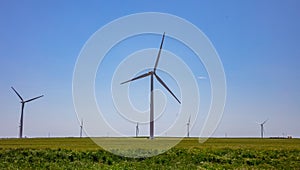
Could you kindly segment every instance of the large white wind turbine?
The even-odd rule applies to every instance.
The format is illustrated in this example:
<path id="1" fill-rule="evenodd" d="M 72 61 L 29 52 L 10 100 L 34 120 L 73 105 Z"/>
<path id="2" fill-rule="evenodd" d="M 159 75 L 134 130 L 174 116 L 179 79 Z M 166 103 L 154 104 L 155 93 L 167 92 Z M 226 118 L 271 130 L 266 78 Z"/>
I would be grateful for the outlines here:
<path id="1" fill-rule="evenodd" d="M 21 102 L 21 112 L 20 125 L 19 138 L 22 138 L 23 136 L 23 121 L 24 109 L 25 103 L 27 103 L 37 99 L 44 96 L 44 95 L 39 96 L 34 98 L 32 98 L 28 100 L 26 100 L 24 101 L 20 94 L 12 87 L 11 87 L 16 94 L 17 94 L 21 101 L 20 104 Z"/>
<path id="2" fill-rule="evenodd" d="M 162 48 L 164 40 L 165 34 L 164 32 L 160 46 L 160 48 L 158 54 L 153 70 L 148 72 L 148 73 L 143 74 L 129 80 L 121 83 L 122 84 L 123 84 L 136 80 L 149 76 L 150 76 L 151 80 L 150 78 L 150 139 L 153 139 L 154 137 L 154 96 L 153 91 L 154 87 L 153 78 L 154 76 L 162 86 L 166 88 L 169 93 L 181 104 L 181 103 L 179 100 L 169 88 L 157 74 L 156 71 L 158 64 Z"/>
<path id="3" fill-rule="evenodd" d="M 260 125 L 261 129 L 261 138 L 265 137 L 264 136 L 264 125 L 268 120 L 268 119 L 264 121 L 261 123 L 257 123 Z"/>

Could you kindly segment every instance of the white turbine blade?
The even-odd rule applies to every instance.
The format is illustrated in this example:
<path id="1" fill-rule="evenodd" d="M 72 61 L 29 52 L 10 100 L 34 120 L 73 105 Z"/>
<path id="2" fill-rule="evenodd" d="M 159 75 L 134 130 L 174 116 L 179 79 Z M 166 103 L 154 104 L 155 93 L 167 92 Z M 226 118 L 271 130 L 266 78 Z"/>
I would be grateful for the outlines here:
<path id="1" fill-rule="evenodd" d="M 148 72 L 148 73 L 143 74 L 139 76 L 126 81 L 119 84 L 124 84 L 138 79 L 146 77 L 152 74 L 150 73 L 152 72 Z"/>
<path id="2" fill-rule="evenodd" d="M 23 99 L 19 93 L 12 87 L 11 87 L 13 90 L 18 96 L 21 100 L 22 102 L 23 100 Z"/>
<path id="3" fill-rule="evenodd" d="M 155 72 L 154 74 L 157 79 L 170 93 L 178 102 L 178 103 L 182 104 L 181 103 L 177 97 L 175 95 L 168 87 L 158 75 L 157 76 Z"/>
<path id="4" fill-rule="evenodd" d="M 268 120 L 267 118 L 262 124 L 265 124 Z"/>
<path id="5" fill-rule="evenodd" d="M 42 95 L 37 97 L 24 101 L 25 103 L 28 102 L 35 100 L 44 96 L 45 95 Z"/>
<path id="6" fill-rule="evenodd" d="M 154 68 L 154 72 L 155 72 L 158 65 L 158 64 L 160 57 L 161 52 L 164 40 L 165 34 L 165 32 L 164 32 L 161 43 L 157 58 L 155 64 Z"/>

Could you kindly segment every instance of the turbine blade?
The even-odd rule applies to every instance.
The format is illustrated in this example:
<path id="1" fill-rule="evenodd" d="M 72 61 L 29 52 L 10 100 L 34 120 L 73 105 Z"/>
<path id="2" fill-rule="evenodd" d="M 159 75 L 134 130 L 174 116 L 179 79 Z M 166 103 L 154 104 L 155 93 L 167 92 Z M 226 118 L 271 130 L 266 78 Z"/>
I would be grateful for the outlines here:
<path id="1" fill-rule="evenodd" d="M 164 32 L 161 43 L 157 58 L 155 64 L 154 68 L 154 72 L 155 72 L 158 64 L 161 52 L 164 40 L 165 34 L 165 32 Z"/>
<path id="2" fill-rule="evenodd" d="M 13 90 L 18 96 L 21 100 L 22 102 L 23 100 L 23 99 L 19 93 L 12 87 L 11 87 Z"/>
<path id="3" fill-rule="evenodd" d="M 29 102 L 35 100 L 44 96 L 45 95 L 42 95 L 37 97 L 24 101 L 26 102 L 24 103 Z"/>
<path id="4" fill-rule="evenodd" d="M 124 82 L 120 83 L 121 85 L 135 80 L 146 77 L 152 74 L 150 73 L 152 72 L 147 72 L 149 73 L 146 73 L 131 79 Z"/>
<path id="5" fill-rule="evenodd" d="M 190 124 L 191 114 L 189 117 L 188 123 Z"/>
<path id="6" fill-rule="evenodd" d="M 178 102 L 178 103 L 182 104 L 181 103 L 177 97 L 175 95 L 168 87 L 159 76 L 155 73 L 154 74 L 155 76 L 160 83 L 168 90 L 171 94 Z"/>
<path id="7" fill-rule="evenodd" d="M 262 124 L 265 124 L 268 120 L 267 118 Z"/>

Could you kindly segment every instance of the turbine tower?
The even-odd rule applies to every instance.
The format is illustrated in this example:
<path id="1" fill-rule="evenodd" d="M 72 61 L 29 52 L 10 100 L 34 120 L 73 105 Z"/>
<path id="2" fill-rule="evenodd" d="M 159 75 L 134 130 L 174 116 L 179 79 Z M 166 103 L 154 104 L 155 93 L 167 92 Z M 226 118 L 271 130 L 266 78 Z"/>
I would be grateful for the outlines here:
<path id="1" fill-rule="evenodd" d="M 80 129 L 80 138 L 82 138 L 83 124 L 83 119 L 81 120 Z"/>
<path id="2" fill-rule="evenodd" d="M 191 116 L 190 114 L 187 124 L 187 136 L 189 139 L 190 135 L 190 122 Z"/>
<path id="3" fill-rule="evenodd" d="M 136 130 L 136 137 L 138 137 L 139 133 L 139 126 L 137 121 Z"/>
<path id="4" fill-rule="evenodd" d="M 268 120 L 269 119 L 265 120 L 265 121 L 261 123 L 257 123 L 260 125 L 261 129 L 261 138 L 263 138 L 264 134 L 264 125 Z"/>
<path id="5" fill-rule="evenodd" d="M 143 74 L 129 80 L 121 83 L 122 84 L 123 84 L 139 79 L 149 76 L 150 76 L 151 80 L 150 78 L 150 137 L 148 138 L 153 139 L 154 137 L 154 96 L 153 91 L 154 87 L 153 78 L 154 76 L 162 86 L 167 89 L 168 92 L 177 100 L 180 105 L 181 103 L 177 97 L 174 94 L 163 81 L 156 73 L 156 71 L 158 64 L 162 48 L 164 40 L 165 34 L 165 32 L 162 37 L 162 42 L 161 40 L 160 48 L 158 54 L 153 70 L 148 72 L 148 73 Z"/>
<path id="6" fill-rule="evenodd" d="M 12 87 L 11 87 L 16 94 L 17 94 L 21 101 L 20 104 L 21 102 L 21 112 L 20 125 L 19 138 L 22 138 L 23 136 L 23 121 L 24 109 L 25 103 L 27 103 L 37 99 L 43 97 L 44 95 L 39 96 L 31 99 L 27 100 L 24 101 L 20 94 Z"/>

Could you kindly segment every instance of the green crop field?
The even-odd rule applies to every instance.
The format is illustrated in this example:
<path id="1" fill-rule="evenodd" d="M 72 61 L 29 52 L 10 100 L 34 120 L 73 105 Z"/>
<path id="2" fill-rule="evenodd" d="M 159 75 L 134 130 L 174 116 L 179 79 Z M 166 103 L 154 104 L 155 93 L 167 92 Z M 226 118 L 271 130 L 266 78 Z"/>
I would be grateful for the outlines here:
<path id="1" fill-rule="evenodd" d="M 300 169 L 300 139 L 264 139 L 244 138 L 240 139 L 230 138 L 212 138 L 203 143 L 199 143 L 197 138 L 187 138 L 183 140 L 177 145 L 164 153 L 151 157 L 128 158 L 115 155 L 102 149 L 89 138 L 34 138 L 30 139 L 0 139 L 0 169 Z M 100 138 L 97 140 L 102 140 L 109 143 L 120 146 L 125 150 L 134 152 L 134 150 L 143 144 L 150 141 L 144 138 Z M 157 138 L 153 142 L 162 143 L 168 143 L 176 138 Z M 128 144 L 133 142 L 137 143 L 135 148 L 130 148 Z"/>

